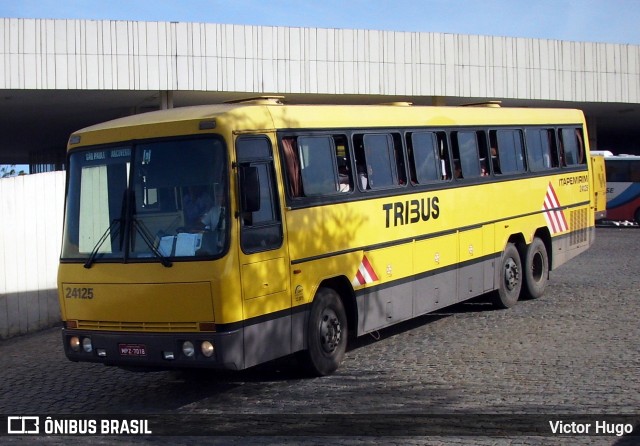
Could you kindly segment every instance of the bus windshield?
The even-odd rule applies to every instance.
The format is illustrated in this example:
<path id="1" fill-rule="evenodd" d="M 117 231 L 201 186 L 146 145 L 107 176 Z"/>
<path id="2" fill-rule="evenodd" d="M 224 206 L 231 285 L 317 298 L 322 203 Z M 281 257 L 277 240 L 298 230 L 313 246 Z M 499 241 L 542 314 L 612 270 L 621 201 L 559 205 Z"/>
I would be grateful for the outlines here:
<path id="1" fill-rule="evenodd" d="M 222 140 L 196 138 L 136 143 L 88 149 L 72 153 L 69 158 L 69 181 L 63 240 L 62 259 L 84 261 L 87 267 L 96 260 L 115 261 L 158 260 L 167 266 L 171 264 L 168 260 L 188 260 L 196 258 L 221 256 L 227 245 L 227 204 L 228 194 L 225 150 Z"/>

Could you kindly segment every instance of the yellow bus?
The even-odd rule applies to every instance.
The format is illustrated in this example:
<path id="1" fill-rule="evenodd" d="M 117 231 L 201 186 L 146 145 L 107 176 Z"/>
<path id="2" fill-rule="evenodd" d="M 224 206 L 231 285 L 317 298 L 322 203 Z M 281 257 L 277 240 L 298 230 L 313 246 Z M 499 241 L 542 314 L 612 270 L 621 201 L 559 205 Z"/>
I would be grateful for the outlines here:
<path id="1" fill-rule="evenodd" d="M 59 298 L 64 325 L 62 335 L 66 356 L 73 361 L 88 361 L 134 369 L 205 367 L 237 370 L 295 353 L 307 369 L 318 376 L 333 373 L 343 359 L 348 339 L 490 292 L 497 307 L 510 308 L 521 298 L 542 296 L 550 271 L 587 249 L 594 240 L 594 188 L 584 115 L 577 110 L 482 107 L 427 107 L 404 104 L 376 105 L 285 105 L 277 98 L 264 98 L 235 103 L 181 108 L 136 115 L 89 127 L 72 134 L 68 146 L 66 208 L 59 280 Z"/>

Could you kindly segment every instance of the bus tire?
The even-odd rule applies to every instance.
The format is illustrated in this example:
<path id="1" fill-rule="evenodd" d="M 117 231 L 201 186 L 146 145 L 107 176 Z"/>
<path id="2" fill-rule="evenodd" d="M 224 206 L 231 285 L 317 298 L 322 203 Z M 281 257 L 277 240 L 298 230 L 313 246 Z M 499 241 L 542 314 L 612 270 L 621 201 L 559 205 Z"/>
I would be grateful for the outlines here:
<path id="1" fill-rule="evenodd" d="M 323 376 L 331 374 L 338 368 L 344 357 L 347 343 L 347 319 L 343 304 L 336 291 L 330 288 L 319 288 L 313 301 L 309 317 L 307 338 L 308 342 L 307 350 L 301 356 L 304 364 L 309 372 L 316 376 Z"/>
<path id="2" fill-rule="evenodd" d="M 524 272 L 525 272 L 523 293 L 526 298 L 534 299 L 541 297 L 544 293 L 548 281 L 549 263 L 546 247 L 543 241 L 539 238 L 535 237 L 530 245 L 527 247 Z"/>
<path id="3" fill-rule="evenodd" d="M 504 309 L 512 307 L 517 303 L 522 287 L 522 268 L 520 256 L 516 246 L 512 243 L 508 243 L 503 254 L 500 268 L 498 289 L 494 292 L 493 299 L 493 303 L 496 308 Z"/>
<path id="4" fill-rule="evenodd" d="M 634 217 L 635 221 L 639 226 L 640 224 L 640 208 L 638 208 L 635 212 Z"/>

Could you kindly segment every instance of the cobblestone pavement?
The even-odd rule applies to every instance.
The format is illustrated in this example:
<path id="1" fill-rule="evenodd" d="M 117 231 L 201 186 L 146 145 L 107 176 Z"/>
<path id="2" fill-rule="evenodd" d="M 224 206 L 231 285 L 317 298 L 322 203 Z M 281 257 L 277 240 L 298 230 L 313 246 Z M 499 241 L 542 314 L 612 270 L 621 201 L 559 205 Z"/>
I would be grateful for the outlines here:
<path id="1" fill-rule="evenodd" d="M 369 335 L 354 342 L 341 368 L 333 376 L 311 379 L 298 375 L 293 361 L 288 359 L 239 373 L 192 373 L 160 372 L 141 374 L 94 364 L 71 363 L 64 357 L 58 328 L 0 342 L 0 413 L 8 415 L 33 414 L 185 414 L 218 416 L 225 413 L 279 415 L 283 424 L 339 413 L 370 416 L 373 423 L 394 415 L 459 413 L 467 414 L 470 425 L 477 420 L 473 414 L 531 414 L 543 420 L 557 420 L 577 414 L 612 416 L 616 414 L 635 414 L 634 433 L 640 432 L 640 249 L 640 229 L 599 228 L 595 247 L 553 272 L 547 292 L 541 299 L 520 302 L 511 310 L 497 311 L 482 301 L 467 303 L 381 331 L 377 340 Z M 435 437 L 373 437 L 384 433 L 373 431 L 370 435 L 346 436 L 340 431 L 329 437 L 208 437 L 188 438 L 152 437 L 31 438 L 47 444 L 136 444 L 159 443 L 184 444 L 322 444 L 356 445 L 371 444 L 572 444 L 623 445 L 640 444 L 640 437 L 566 436 L 514 436 L 499 438 L 477 436 Z M 0 443 L 20 443 L 21 437 L 3 437 Z"/>

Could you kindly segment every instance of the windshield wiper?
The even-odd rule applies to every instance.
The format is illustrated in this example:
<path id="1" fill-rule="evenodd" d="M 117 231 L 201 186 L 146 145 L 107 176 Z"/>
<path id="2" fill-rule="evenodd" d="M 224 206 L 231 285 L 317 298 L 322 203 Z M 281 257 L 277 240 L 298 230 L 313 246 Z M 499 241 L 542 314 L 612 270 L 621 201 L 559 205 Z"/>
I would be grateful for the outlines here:
<path id="1" fill-rule="evenodd" d="M 113 236 L 117 236 L 121 226 L 115 227 L 120 224 L 121 219 L 114 219 L 95 245 L 89 257 L 83 266 L 88 269 L 92 266 L 98 254 L 100 248 L 104 243 L 107 239 L 113 230 L 115 229 Z"/>
<path id="2" fill-rule="evenodd" d="M 172 267 L 172 262 L 160 252 L 153 242 L 153 241 L 144 226 L 144 222 L 139 221 L 135 216 L 132 221 L 137 233 L 140 234 L 141 238 L 149 248 L 154 255 L 158 258 L 163 266 L 168 267 Z"/>

